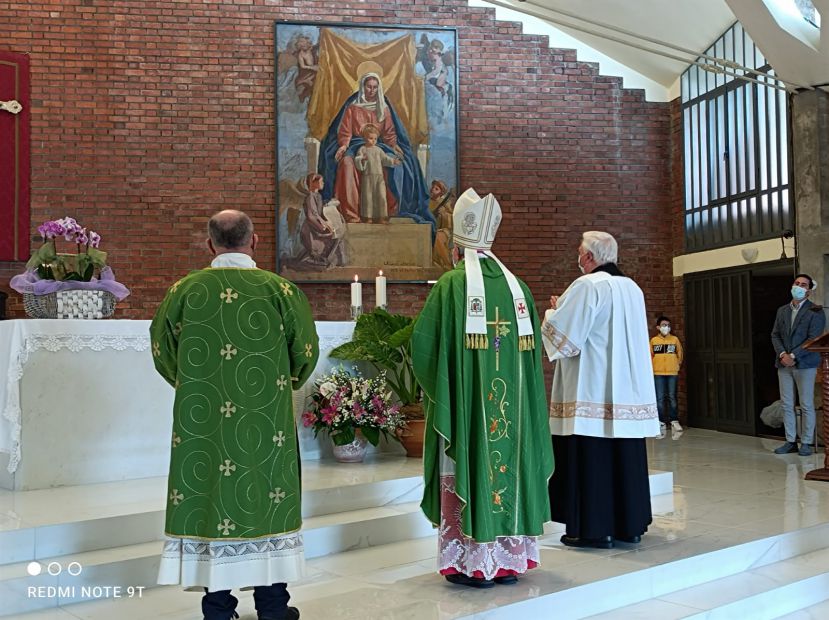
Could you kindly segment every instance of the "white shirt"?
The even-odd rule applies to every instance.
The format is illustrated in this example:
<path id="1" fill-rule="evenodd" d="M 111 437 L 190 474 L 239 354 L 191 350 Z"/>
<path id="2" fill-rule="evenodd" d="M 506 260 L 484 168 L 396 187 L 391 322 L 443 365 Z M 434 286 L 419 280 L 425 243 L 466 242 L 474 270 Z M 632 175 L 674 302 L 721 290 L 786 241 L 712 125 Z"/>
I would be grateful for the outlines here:
<path id="1" fill-rule="evenodd" d="M 558 299 L 556 310 L 548 309 L 542 327 L 543 340 L 549 359 L 558 361 L 554 376 L 550 409 L 550 430 L 553 435 L 578 435 L 612 438 L 639 438 L 659 435 L 659 425 L 649 346 L 649 336 L 643 292 L 631 279 L 602 272 L 597 272 L 578 277 Z"/>
<path id="2" fill-rule="evenodd" d="M 242 253 L 231 252 L 218 255 L 212 260 L 211 267 L 216 268 L 256 268 L 256 263 L 249 255 Z"/>

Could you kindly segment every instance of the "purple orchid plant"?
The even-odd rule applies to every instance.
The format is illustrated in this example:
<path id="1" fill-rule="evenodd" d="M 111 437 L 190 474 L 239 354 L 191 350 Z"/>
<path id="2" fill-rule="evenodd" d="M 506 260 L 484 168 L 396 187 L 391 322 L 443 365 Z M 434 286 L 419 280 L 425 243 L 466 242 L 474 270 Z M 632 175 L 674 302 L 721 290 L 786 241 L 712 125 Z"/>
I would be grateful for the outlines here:
<path id="1" fill-rule="evenodd" d="M 43 280 L 74 281 L 88 282 L 92 279 L 95 268 L 102 269 L 106 266 L 106 253 L 99 250 L 101 237 L 98 233 L 88 230 L 71 217 L 65 217 L 61 219 L 45 222 L 37 229 L 44 241 L 43 246 L 35 252 L 27 264 L 27 269 L 36 270 L 39 278 Z M 77 254 L 58 254 L 57 249 L 57 240 L 62 237 L 77 248 Z"/>

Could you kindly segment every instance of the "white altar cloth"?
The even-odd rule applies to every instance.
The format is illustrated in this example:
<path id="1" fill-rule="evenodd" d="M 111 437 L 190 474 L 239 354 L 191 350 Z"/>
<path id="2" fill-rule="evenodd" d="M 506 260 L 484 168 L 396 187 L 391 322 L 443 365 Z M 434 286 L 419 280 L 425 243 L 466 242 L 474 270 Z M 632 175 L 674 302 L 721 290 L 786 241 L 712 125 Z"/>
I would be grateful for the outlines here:
<path id="1" fill-rule="evenodd" d="M 167 474 L 174 390 L 155 373 L 149 349 L 149 320 L 23 320 L 0 321 L 0 454 L 0 488 L 31 489 L 151 477 Z M 312 459 L 331 457 L 330 440 L 324 436 L 314 438 L 311 429 L 302 428 L 300 418 L 308 395 L 314 388 L 314 380 L 341 361 L 327 359 L 331 349 L 351 339 L 354 322 L 316 322 L 321 352 L 319 364 L 305 386 L 294 393 L 294 410 L 298 422 L 301 458 Z M 403 453 L 399 445 L 381 445 L 381 451 Z M 8 454 L 8 468 L 3 466 Z"/>
<path id="2" fill-rule="evenodd" d="M 21 457 L 21 419 L 22 413 L 20 387 L 25 368 L 32 354 L 40 350 L 55 352 L 65 350 L 75 353 L 85 350 L 98 351 L 110 350 L 119 351 L 131 350 L 144 351 L 149 350 L 148 321 L 115 320 L 99 321 L 72 319 L 52 320 L 48 319 L 0 320 L 0 409 L 0 452 L 9 453 L 8 472 L 15 472 Z M 44 389 L 58 378 L 48 374 L 40 377 Z M 69 368 L 56 368 L 54 372 L 64 372 Z M 94 401 L 96 394 L 88 394 L 89 401 Z"/>

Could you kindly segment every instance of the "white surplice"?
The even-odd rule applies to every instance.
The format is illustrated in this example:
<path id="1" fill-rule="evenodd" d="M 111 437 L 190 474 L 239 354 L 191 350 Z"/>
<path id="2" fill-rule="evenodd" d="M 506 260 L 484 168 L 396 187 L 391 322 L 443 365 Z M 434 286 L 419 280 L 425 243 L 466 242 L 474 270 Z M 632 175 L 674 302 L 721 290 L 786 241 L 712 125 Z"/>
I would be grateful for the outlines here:
<path id="1" fill-rule="evenodd" d="M 550 411 L 550 428 L 553 435 L 579 435 L 609 438 L 641 438 L 659 435 L 659 427 L 645 306 L 643 292 L 630 278 L 595 272 L 577 278 L 558 299 L 556 310 L 548 309 L 542 327 L 543 340 L 549 359 L 558 361 L 554 374 Z"/>

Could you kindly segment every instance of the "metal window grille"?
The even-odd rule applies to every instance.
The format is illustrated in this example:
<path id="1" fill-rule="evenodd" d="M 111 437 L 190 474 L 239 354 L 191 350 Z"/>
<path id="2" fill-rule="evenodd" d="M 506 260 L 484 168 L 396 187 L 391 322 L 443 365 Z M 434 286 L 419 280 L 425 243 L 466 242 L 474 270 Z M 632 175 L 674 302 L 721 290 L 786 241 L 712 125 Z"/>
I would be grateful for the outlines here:
<path id="1" fill-rule="evenodd" d="M 779 236 L 785 230 L 793 227 L 793 211 L 790 194 L 789 102 L 786 91 L 737 79 L 732 76 L 710 73 L 693 64 L 681 77 L 681 100 L 682 104 L 685 170 L 685 251 L 693 252 Z M 737 22 L 705 52 L 710 55 L 772 74 L 773 70 L 741 25 Z M 772 84 L 773 78 L 757 77 L 761 81 Z"/>

